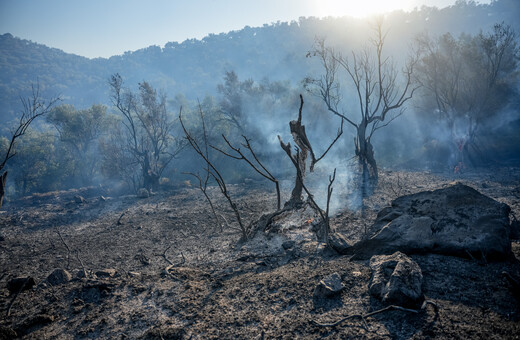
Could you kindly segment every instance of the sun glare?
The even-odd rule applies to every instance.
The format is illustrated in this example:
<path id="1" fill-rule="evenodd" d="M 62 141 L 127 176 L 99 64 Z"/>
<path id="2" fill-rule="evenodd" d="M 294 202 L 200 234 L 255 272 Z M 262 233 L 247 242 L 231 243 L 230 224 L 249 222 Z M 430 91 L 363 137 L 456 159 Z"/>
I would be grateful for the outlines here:
<path id="1" fill-rule="evenodd" d="M 399 9 L 404 9 L 408 7 L 410 1 L 374 0 L 322 0 L 316 2 L 317 12 L 320 17 L 329 16 L 350 16 L 360 18 L 384 13 Z"/>

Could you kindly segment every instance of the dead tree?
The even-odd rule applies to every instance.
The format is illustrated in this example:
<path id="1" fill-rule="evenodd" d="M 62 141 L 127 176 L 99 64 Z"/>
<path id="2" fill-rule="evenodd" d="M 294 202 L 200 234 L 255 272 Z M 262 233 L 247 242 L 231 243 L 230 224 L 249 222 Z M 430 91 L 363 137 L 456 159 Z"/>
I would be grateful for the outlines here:
<path id="1" fill-rule="evenodd" d="M 302 197 L 303 187 L 303 183 L 306 173 L 306 161 L 310 153 L 311 163 L 309 167 L 310 172 L 314 171 L 314 166 L 324 157 L 341 136 L 343 132 L 343 121 L 341 121 L 341 126 L 336 137 L 321 156 L 317 158 L 316 157 L 306 134 L 305 127 L 302 123 L 302 110 L 304 102 L 302 95 L 300 93 L 300 106 L 298 116 L 298 120 L 294 120 L 289 123 L 291 133 L 294 141 L 297 146 L 299 151 L 297 154 L 297 162 L 293 162 L 297 171 L 297 175 L 295 181 L 295 185 L 292 191 L 290 199 L 285 204 L 286 207 L 300 207 L 303 203 Z M 280 136 L 278 136 L 282 148 L 289 156 L 290 150 L 290 144 L 285 144 L 282 140 Z"/>
<path id="2" fill-rule="evenodd" d="M 234 213 L 240 230 L 242 234 L 242 239 L 247 241 L 251 227 L 245 225 L 242 220 L 236 204 L 232 199 L 227 188 L 226 184 L 224 179 L 218 170 L 211 161 L 209 157 L 203 150 L 195 139 L 191 135 L 186 128 L 182 120 L 182 106 L 179 112 L 179 120 L 182 128 L 185 134 L 185 137 L 189 144 L 198 155 L 203 159 L 207 166 L 207 170 L 212 178 L 214 179 L 218 186 L 221 192 L 228 202 Z"/>
<path id="3" fill-rule="evenodd" d="M 301 158 L 300 155 L 300 151 L 298 147 L 296 147 L 296 155 L 293 156 L 290 143 L 284 144 L 280 138 L 281 146 L 286 153 L 297 170 L 297 177 L 300 181 L 302 188 L 306 193 L 312 207 L 316 210 L 322 219 L 315 224 L 318 226 L 316 232 L 318 240 L 319 241 L 328 245 L 329 241 L 330 227 L 330 222 L 329 213 L 330 201 L 333 190 L 332 185 L 335 179 L 336 169 L 334 169 L 333 175 L 329 177 L 329 182 L 327 192 L 326 210 L 324 212 L 314 200 L 313 196 L 305 185 L 302 176 L 301 167 L 298 163 Z"/>
<path id="4" fill-rule="evenodd" d="M 248 150 L 251 154 L 253 156 L 253 160 L 251 160 L 245 156 L 241 149 L 236 147 L 231 144 L 224 134 L 221 135 L 229 147 L 240 156 L 233 155 L 224 151 L 219 148 L 212 146 L 212 148 L 220 152 L 226 156 L 238 160 L 243 160 L 253 169 L 259 174 L 270 181 L 274 183 L 277 195 L 277 210 L 281 210 L 281 200 L 279 184 L 278 180 L 272 175 L 259 160 L 252 147 L 249 140 L 246 136 L 242 135 L 245 143 L 241 145 Z"/>
<path id="5" fill-rule="evenodd" d="M 23 108 L 18 126 L 13 132 L 5 155 L 3 160 L 0 164 L 0 171 L 1 173 L 8 161 L 10 159 L 16 155 L 15 146 L 16 140 L 25 134 L 31 123 L 37 118 L 50 112 L 52 107 L 61 99 L 59 97 L 55 97 L 47 102 L 41 98 L 39 84 L 35 85 L 37 86 L 32 85 L 32 95 L 27 98 L 20 97 Z M 6 180 L 8 172 L 6 170 L 0 177 L 0 209 L 2 204 L 5 193 Z"/>
<path id="6" fill-rule="evenodd" d="M 223 231 L 218 216 L 216 212 L 212 201 L 208 194 L 207 190 L 210 177 L 210 169 L 208 164 L 206 164 L 206 168 L 204 169 L 205 173 L 204 178 L 197 173 L 185 172 L 184 174 L 190 175 L 194 177 L 198 180 L 199 184 L 199 188 L 202 192 L 209 204 L 212 212 L 214 216 L 216 223 L 221 226 L 221 231 Z M 205 124 L 204 115 L 199 101 L 199 110 L 203 132 L 204 150 L 205 155 L 209 160 L 208 140 L 206 126 Z"/>
<path id="7" fill-rule="evenodd" d="M 382 56 L 386 35 L 382 30 L 382 21 L 376 23 L 375 32 L 375 37 L 372 41 L 374 52 L 366 48 L 360 53 L 353 52 L 351 59 L 345 56 L 331 48 L 325 46 L 324 40 L 318 40 L 314 50 L 306 55 L 318 56 L 324 68 L 324 75 L 317 79 L 307 78 L 304 82 L 308 90 L 323 100 L 329 111 L 348 123 L 356 129 L 356 136 L 354 140 L 355 154 L 362 168 L 364 182 L 369 178 L 377 182 L 378 170 L 371 139 L 376 131 L 386 126 L 404 112 L 404 104 L 411 99 L 417 88 L 413 84 L 412 74 L 418 59 L 417 55 L 411 56 L 403 70 L 404 85 L 400 87 L 398 83 L 398 73 L 390 58 Z M 352 83 L 359 105 L 360 120 L 356 120 L 340 108 L 342 96 L 340 89 L 340 71 L 344 71 L 348 80 Z"/>

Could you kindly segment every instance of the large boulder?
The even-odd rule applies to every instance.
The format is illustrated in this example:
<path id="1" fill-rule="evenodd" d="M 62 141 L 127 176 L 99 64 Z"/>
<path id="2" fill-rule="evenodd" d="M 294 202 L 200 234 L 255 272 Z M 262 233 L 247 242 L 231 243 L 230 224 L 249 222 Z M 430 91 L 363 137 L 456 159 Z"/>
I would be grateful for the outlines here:
<path id="1" fill-rule="evenodd" d="M 433 191 L 427 191 L 400 197 L 393 201 L 391 206 L 380 211 L 372 228 L 377 231 L 371 238 L 359 242 L 348 249 L 347 253 L 356 254 L 356 258 L 367 259 L 376 254 L 391 254 L 398 250 L 405 253 L 430 252 L 459 256 L 492 259 L 503 259 L 511 256 L 511 249 L 509 215 L 510 209 L 508 205 L 496 201 L 463 184 L 457 183 L 448 187 Z"/>
<path id="2" fill-rule="evenodd" d="M 419 265 L 407 256 L 400 252 L 397 252 L 391 255 L 379 255 L 373 256 L 370 260 L 370 266 L 373 272 L 371 281 L 369 285 L 369 291 L 371 295 L 380 300 L 385 304 L 389 305 L 391 304 L 408 307 L 414 307 L 420 304 L 424 298 L 422 291 L 423 276 Z"/>

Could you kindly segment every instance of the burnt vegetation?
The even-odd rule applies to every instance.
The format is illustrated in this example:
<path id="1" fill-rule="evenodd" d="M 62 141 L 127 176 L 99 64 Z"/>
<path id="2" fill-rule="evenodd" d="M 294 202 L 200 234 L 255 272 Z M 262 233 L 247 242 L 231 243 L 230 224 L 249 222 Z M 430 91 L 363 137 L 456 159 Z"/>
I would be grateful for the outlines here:
<path id="1" fill-rule="evenodd" d="M 151 85 L 168 83 L 167 79 L 154 82 L 115 72 L 103 79 L 105 99 L 82 109 L 51 95 L 52 86 L 46 83 L 44 100 L 39 83 L 22 103 L 17 120 L 8 122 L 0 140 L 0 338 L 140 338 L 144 339 L 269 338 L 508 338 L 519 334 L 520 229 L 519 96 L 519 48 L 516 28 L 503 21 L 474 33 L 417 33 L 404 44 L 394 35 L 395 24 L 390 17 L 363 24 L 362 43 L 351 37 L 346 43 L 334 36 L 318 38 L 297 52 L 305 70 L 298 79 L 240 78 L 234 70 L 221 70 L 220 83 L 205 97 L 177 94 Z"/>

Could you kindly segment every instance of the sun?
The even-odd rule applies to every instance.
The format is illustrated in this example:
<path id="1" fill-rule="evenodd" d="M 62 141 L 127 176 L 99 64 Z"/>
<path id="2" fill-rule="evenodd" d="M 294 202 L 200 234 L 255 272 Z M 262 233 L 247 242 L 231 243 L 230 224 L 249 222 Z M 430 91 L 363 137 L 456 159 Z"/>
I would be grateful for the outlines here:
<path id="1" fill-rule="evenodd" d="M 318 0 L 315 5 L 317 13 L 319 17 L 332 16 L 350 16 L 360 18 L 367 17 L 371 15 L 381 14 L 387 12 L 399 9 L 403 9 L 409 7 L 411 1 L 379 0 Z"/>

